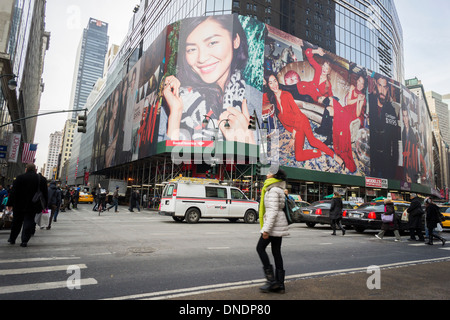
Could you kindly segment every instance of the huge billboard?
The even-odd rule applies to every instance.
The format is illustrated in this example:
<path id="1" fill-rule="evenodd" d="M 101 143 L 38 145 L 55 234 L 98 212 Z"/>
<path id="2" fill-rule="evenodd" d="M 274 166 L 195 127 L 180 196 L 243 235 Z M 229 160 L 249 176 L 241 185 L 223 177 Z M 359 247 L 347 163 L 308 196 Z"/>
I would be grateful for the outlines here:
<path id="1" fill-rule="evenodd" d="M 263 140 L 269 140 L 269 158 L 283 166 L 350 175 L 399 180 L 405 184 L 418 183 L 431 187 L 433 174 L 431 152 L 431 120 L 425 103 L 399 83 L 328 52 L 312 44 L 250 18 L 234 14 L 185 19 L 168 26 L 135 64 L 127 67 L 126 74 L 111 96 L 106 99 L 96 115 L 97 125 L 95 137 L 91 172 L 130 162 L 156 154 L 158 142 L 170 146 L 213 146 L 216 141 L 232 141 L 252 145 L 262 145 L 260 132 L 264 132 Z M 250 119 L 254 114 L 267 131 L 253 131 L 249 129 Z"/>

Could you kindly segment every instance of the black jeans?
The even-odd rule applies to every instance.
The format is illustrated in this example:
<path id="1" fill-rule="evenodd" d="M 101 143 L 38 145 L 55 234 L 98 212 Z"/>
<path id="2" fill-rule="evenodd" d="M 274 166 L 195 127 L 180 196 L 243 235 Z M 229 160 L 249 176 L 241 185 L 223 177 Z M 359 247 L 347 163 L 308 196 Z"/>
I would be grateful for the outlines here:
<path id="1" fill-rule="evenodd" d="M 257 245 L 257 252 L 260 258 L 265 269 L 270 268 L 270 261 L 266 251 L 267 245 L 271 244 L 272 253 L 274 258 L 276 269 L 284 270 L 283 261 L 282 254 L 281 256 L 281 251 L 282 237 L 274 237 L 270 236 L 269 239 L 265 239 L 261 236 Z"/>
<path id="2" fill-rule="evenodd" d="M 34 232 L 35 226 L 35 213 L 30 213 L 14 212 L 13 219 L 11 227 L 10 240 L 15 242 L 23 226 L 21 237 L 21 243 L 28 243 L 31 237 Z"/>
<path id="3" fill-rule="evenodd" d="M 341 222 L 342 219 L 340 218 L 336 219 L 332 219 L 331 222 L 331 227 L 334 233 L 336 231 L 337 227 L 341 230 L 344 230 L 344 228 Z"/>

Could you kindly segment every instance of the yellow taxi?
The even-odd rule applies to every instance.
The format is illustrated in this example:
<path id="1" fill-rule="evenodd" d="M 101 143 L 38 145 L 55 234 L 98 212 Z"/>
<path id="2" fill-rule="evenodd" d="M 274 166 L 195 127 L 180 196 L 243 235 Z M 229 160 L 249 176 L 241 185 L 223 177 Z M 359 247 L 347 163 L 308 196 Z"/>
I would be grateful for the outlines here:
<path id="1" fill-rule="evenodd" d="M 84 189 L 82 190 L 80 190 L 79 197 L 79 203 L 88 203 L 92 204 L 94 200 L 93 197 L 93 196 L 88 190 Z"/>
<path id="2" fill-rule="evenodd" d="M 438 205 L 441 213 L 443 214 L 446 219 L 446 220 L 442 222 L 442 226 L 445 228 L 450 228 L 450 204 L 444 204 L 442 205 Z"/>

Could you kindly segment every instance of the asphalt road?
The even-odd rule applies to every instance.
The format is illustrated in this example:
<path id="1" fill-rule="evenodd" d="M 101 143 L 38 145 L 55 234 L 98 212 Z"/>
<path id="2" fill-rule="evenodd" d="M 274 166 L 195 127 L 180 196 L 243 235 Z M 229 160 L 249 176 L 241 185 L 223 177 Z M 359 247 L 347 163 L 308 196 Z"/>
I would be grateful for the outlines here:
<path id="1" fill-rule="evenodd" d="M 232 223 L 226 220 L 206 220 L 194 225 L 174 222 L 170 217 L 159 216 L 155 211 L 129 212 L 122 206 L 119 213 L 105 212 L 100 215 L 90 210 L 92 205 L 80 205 L 78 210 L 62 213 L 51 230 L 38 230 L 27 248 L 7 244 L 9 230 L 0 230 L 0 300 L 94 300 L 101 299 L 130 300 L 147 299 L 180 301 L 219 300 L 294 300 L 327 299 L 335 300 L 396 299 L 450 299 L 449 282 L 450 245 L 443 247 L 437 243 L 433 247 L 409 241 L 395 242 L 393 237 L 387 236 L 381 241 L 374 237 L 375 232 L 356 233 L 350 229 L 345 236 L 331 236 L 330 227 L 321 226 L 311 229 L 302 224 L 294 224 L 290 231 L 291 235 L 283 240 L 283 254 L 287 276 L 287 292 L 283 295 L 261 295 L 257 289 L 263 281 L 262 268 L 255 249 L 259 234 L 259 224 Z M 376 273 L 368 273 L 368 266 L 379 266 L 379 278 L 373 278 L 373 284 L 380 284 L 380 288 L 368 289 L 367 280 Z M 443 236 L 450 239 L 450 233 L 444 231 Z"/>

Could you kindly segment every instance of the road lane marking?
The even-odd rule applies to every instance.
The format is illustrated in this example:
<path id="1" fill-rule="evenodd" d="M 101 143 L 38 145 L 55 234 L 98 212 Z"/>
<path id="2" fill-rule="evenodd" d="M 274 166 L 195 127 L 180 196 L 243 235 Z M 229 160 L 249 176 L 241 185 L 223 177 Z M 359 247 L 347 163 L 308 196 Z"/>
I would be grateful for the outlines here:
<path id="1" fill-rule="evenodd" d="M 39 262 L 46 261 L 68 260 L 70 260 L 80 259 L 80 257 L 51 257 L 49 258 L 38 258 L 18 259 L 12 259 L 0 260 L 0 264 L 17 263 Z"/>
<path id="2" fill-rule="evenodd" d="M 218 291 L 228 291 L 236 289 L 241 289 L 258 286 L 265 282 L 265 278 L 258 280 L 254 280 L 220 284 L 210 285 L 188 288 L 146 293 L 126 296 L 103 299 L 104 300 L 163 300 L 201 294 Z M 355 268 L 316 272 L 286 276 L 285 280 L 299 280 L 318 277 L 350 274 L 354 273 L 367 272 L 367 267 L 359 267 Z M 402 262 L 383 265 L 379 265 L 380 269 L 385 269 L 405 267 L 419 264 L 441 262 L 446 261 L 450 261 L 450 257 L 440 258 Z"/>
<path id="3" fill-rule="evenodd" d="M 62 281 L 58 282 L 51 282 L 31 284 L 11 286 L 0 287 L 0 294 L 9 294 L 23 292 L 37 291 L 55 289 L 67 288 L 67 281 Z M 86 279 L 80 279 L 80 286 L 95 285 L 99 283 L 93 278 Z"/>
<path id="4" fill-rule="evenodd" d="M 39 267 L 31 268 L 9 269 L 4 270 L 0 270 L 0 276 L 11 275 L 26 274 L 35 273 L 48 272 L 61 271 L 65 271 L 70 270 L 68 269 L 74 266 L 72 265 L 62 265 L 60 266 Z M 80 264 L 78 265 L 74 265 L 81 269 L 85 269 L 88 267 L 84 264 Z"/>

